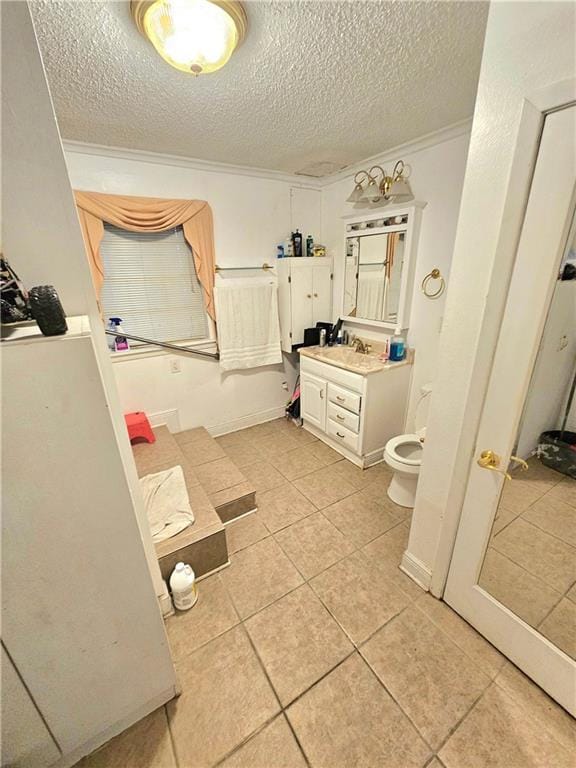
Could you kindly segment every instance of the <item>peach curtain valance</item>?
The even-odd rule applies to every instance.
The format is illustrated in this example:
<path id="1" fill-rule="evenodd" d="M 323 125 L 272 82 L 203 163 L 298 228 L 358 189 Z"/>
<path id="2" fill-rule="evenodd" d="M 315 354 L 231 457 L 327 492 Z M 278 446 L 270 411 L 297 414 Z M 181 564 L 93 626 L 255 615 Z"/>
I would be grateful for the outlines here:
<path id="1" fill-rule="evenodd" d="M 184 236 L 191 248 L 198 278 L 203 290 L 206 309 L 211 318 L 215 319 L 213 291 L 215 266 L 213 221 L 211 208 L 206 201 L 153 198 L 117 195 L 80 191 L 75 191 L 75 198 L 97 295 L 99 298 L 105 274 L 99 249 L 104 233 L 104 222 L 130 231 L 157 232 L 182 226 Z"/>

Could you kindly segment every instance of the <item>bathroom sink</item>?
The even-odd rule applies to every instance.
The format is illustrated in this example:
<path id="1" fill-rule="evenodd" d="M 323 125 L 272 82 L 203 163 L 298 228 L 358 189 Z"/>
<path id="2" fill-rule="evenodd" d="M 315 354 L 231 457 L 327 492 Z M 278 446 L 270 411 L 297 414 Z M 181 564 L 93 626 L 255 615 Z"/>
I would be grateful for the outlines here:
<path id="1" fill-rule="evenodd" d="M 330 347 L 321 347 L 317 346 L 300 348 L 300 354 L 344 369 L 363 374 L 366 374 L 383 370 L 391 365 L 379 360 L 377 354 L 368 354 L 360 353 L 348 347 L 342 347 L 338 346 Z"/>

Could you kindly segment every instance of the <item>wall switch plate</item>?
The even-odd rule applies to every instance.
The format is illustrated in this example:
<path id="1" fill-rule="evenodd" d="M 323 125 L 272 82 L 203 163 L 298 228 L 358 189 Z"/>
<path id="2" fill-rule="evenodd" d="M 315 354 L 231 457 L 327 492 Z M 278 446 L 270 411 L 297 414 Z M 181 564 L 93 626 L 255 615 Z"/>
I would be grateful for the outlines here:
<path id="1" fill-rule="evenodd" d="M 181 362 L 179 358 L 175 357 L 170 359 L 170 363 L 169 364 L 170 368 L 170 372 L 174 374 L 182 372 L 181 371 Z"/>

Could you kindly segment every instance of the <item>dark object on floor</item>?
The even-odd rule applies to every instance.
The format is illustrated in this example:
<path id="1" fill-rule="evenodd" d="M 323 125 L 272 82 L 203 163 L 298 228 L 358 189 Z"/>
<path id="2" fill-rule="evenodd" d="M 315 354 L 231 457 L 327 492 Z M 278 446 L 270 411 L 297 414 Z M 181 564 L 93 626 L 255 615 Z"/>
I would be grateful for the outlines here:
<path id="1" fill-rule="evenodd" d="M 30 311 L 33 318 L 37 323 L 43 335 L 47 336 L 64 335 L 68 329 L 65 314 L 57 293 L 53 286 L 48 285 L 44 286 L 36 286 L 29 291 L 29 301 Z"/>
<path id="2" fill-rule="evenodd" d="M 547 431 L 540 435 L 538 447 L 538 457 L 543 464 L 568 476 L 576 479 L 576 433 L 568 431 Z"/>
<path id="3" fill-rule="evenodd" d="M 291 418 L 295 420 L 300 420 L 300 377 L 298 377 L 291 399 L 289 403 L 286 408 L 286 415 Z"/>
<path id="4" fill-rule="evenodd" d="M 6 324 L 25 321 L 31 317 L 28 304 L 28 295 L 21 281 L 5 259 L 0 256 L 0 290 L 1 298 L 0 302 L 1 318 L 1 322 Z"/>

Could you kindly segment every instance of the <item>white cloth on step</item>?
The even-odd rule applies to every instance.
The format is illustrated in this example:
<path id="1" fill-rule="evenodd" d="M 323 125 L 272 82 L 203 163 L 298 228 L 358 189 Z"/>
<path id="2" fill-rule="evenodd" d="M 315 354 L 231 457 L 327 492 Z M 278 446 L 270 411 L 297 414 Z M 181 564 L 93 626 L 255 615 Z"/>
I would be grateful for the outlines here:
<path id="1" fill-rule="evenodd" d="M 186 484 L 181 466 L 176 466 L 167 470 L 142 477 L 140 483 L 152 537 L 154 542 L 159 542 L 172 537 L 194 523 L 194 515 L 191 509 Z"/>
<path id="2" fill-rule="evenodd" d="M 277 284 L 268 280 L 262 281 L 244 279 L 225 281 L 215 287 L 215 305 L 221 368 L 226 371 L 244 369 L 282 363 L 277 291 Z"/>

